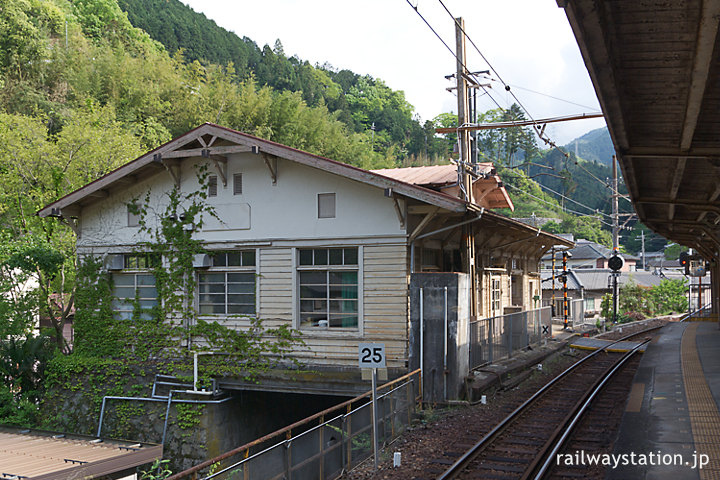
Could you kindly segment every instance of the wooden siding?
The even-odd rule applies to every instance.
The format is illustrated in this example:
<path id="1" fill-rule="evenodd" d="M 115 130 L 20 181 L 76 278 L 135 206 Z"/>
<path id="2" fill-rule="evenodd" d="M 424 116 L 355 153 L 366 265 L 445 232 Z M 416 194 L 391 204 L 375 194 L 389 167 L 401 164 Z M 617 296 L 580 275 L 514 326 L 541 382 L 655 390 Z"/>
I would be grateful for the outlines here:
<path id="1" fill-rule="evenodd" d="M 403 244 L 389 245 L 367 245 L 363 247 L 363 278 L 362 327 L 360 331 L 302 330 L 302 336 L 305 346 L 298 348 L 294 355 L 299 361 L 318 365 L 357 366 L 358 343 L 377 342 L 385 343 L 388 367 L 404 367 L 407 357 L 408 288 L 407 271 L 407 247 Z M 293 322 L 294 303 L 297 299 L 294 291 L 294 266 L 292 248 L 260 248 L 259 253 L 259 304 L 258 312 L 266 327 L 273 327 L 284 324 L 296 326 Z M 246 328 L 249 324 L 248 319 L 238 318 L 218 319 L 219 323 L 239 329 Z"/>
<path id="2" fill-rule="evenodd" d="M 259 315 L 265 322 L 282 321 L 291 323 L 293 319 L 293 276 L 294 276 L 292 255 L 293 251 L 291 248 L 264 248 L 259 250 Z"/>

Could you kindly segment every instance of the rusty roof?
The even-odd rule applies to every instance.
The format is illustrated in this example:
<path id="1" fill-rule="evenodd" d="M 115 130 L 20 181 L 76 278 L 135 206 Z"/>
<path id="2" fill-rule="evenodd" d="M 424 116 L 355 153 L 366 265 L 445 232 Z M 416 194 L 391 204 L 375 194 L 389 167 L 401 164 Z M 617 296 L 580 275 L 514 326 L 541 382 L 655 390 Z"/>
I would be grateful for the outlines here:
<path id="1" fill-rule="evenodd" d="M 410 184 L 426 186 L 443 186 L 457 183 L 458 177 L 457 166 L 449 164 L 447 165 L 438 165 L 411 167 L 371 170 L 372 172 L 384 175 Z M 493 163 L 480 163 L 480 172 L 488 172 L 493 168 Z"/>
<path id="2" fill-rule="evenodd" d="M 83 436 L 58 434 L 47 432 L 24 430 L 0 426 L 0 478 L 21 478 L 31 480 L 46 480 L 62 478 L 90 479 L 99 478 L 117 473 L 152 462 L 162 457 L 162 445 L 135 443 L 95 438 Z"/>

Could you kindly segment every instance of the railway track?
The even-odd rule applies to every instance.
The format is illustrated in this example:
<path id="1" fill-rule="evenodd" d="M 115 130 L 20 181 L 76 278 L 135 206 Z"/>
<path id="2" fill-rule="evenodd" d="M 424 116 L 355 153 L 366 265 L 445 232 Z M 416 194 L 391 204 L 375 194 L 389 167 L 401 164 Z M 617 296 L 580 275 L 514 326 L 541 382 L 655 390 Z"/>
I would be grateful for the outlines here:
<path id="1" fill-rule="evenodd" d="M 617 383 L 611 380 L 634 355 L 637 349 L 624 353 L 609 353 L 604 350 L 616 343 L 647 334 L 652 328 L 625 337 L 585 357 L 559 375 L 511 413 L 449 467 L 438 479 L 443 480 L 464 478 L 501 479 L 541 479 L 552 470 L 552 477 L 578 478 L 578 471 L 554 469 L 554 458 L 571 437 L 572 432 L 579 424 L 584 424 L 583 437 L 575 438 L 570 446 L 585 442 L 593 443 L 593 428 L 597 432 L 602 431 L 604 422 L 602 412 L 612 400 L 612 394 L 605 393 L 602 407 L 596 410 L 594 420 L 581 420 L 592 404 L 602 393 L 607 385 Z M 634 368 L 628 375 L 634 375 Z"/>

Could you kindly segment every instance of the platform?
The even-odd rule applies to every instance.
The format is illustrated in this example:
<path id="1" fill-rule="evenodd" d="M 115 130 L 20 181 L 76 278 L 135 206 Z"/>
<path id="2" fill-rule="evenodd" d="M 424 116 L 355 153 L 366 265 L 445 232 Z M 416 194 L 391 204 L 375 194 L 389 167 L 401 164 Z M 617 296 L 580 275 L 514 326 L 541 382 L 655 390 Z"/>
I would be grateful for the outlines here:
<path id="1" fill-rule="evenodd" d="M 593 351 L 604 348 L 611 344 L 613 345 L 606 351 L 620 353 L 624 353 L 629 351 L 638 346 L 641 342 L 628 341 L 624 341 L 616 343 L 612 340 L 608 340 L 590 337 L 579 337 L 572 340 L 569 346 L 576 349 Z M 647 344 L 639 348 L 639 352 L 643 352 L 647 349 Z"/>
<path id="2" fill-rule="evenodd" d="M 707 322 L 671 323 L 660 329 L 660 334 L 648 347 L 641 360 L 623 416 L 613 454 L 619 465 L 607 468 L 606 478 L 610 480 L 623 479 L 669 479 L 673 480 L 696 479 L 720 479 L 720 347 L 720 330 L 717 323 Z"/>

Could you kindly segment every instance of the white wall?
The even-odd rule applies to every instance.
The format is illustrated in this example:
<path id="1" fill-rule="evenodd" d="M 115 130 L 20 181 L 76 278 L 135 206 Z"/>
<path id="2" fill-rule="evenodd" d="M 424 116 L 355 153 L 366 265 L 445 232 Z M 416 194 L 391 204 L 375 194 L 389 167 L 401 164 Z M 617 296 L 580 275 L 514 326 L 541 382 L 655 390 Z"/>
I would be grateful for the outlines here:
<path id="1" fill-rule="evenodd" d="M 229 156 L 226 188 L 218 175 L 218 196 L 208 198 L 208 204 L 214 206 L 222 224 L 210 217 L 198 237 L 209 242 L 228 242 L 342 238 L 404 235 L 391 198 L 384 197 L 384 190 L 286 160 L 278 160 L 277 184 L 273 186 L 269 170 L 260 155 L 247 153 Z M 85 250 L 95 247 L 131 245 L 142 239 L 138 227 L 127 227 L 127 203 L 134 198 L 144 199 L 146 192 L 151 191 L 152 204 L 158 216 L 163 213 L 167 200 L 163 192 L 170 191 L 173 180 L 168 172 L 160 173 L 84 208 L 81 213 L 79 248 Z M 336 193 L 336 218 L 317 218 L 317 193 Z M 193 160 L 187 160 L 182 163 L 181 190 L 187 192 L 198 190 L 198 183 Z M 234 173 L 243 173 L 243 195 L 233 195 L 232 180 Z M 210 163 L 210 174 L 216 174 L 214 166 Z"/>

